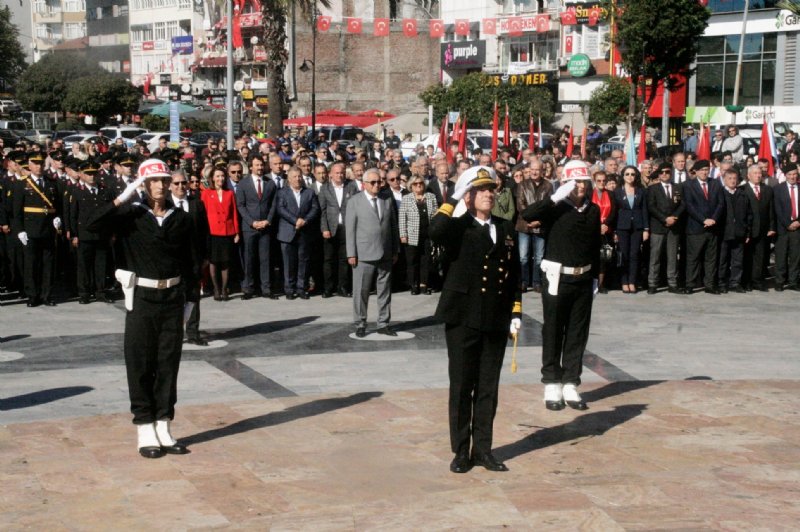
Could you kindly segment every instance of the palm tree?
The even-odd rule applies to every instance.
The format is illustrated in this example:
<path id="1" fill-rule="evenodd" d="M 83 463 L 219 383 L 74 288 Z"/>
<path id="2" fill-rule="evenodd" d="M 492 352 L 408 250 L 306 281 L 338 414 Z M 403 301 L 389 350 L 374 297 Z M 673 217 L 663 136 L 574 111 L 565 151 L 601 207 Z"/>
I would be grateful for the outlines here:
<path id="1" fill-rule="evenodd" d="M 286 32 L 288 15 L 293 5 L 303 18 L 311 24 L 312 31 L 316 31 L 316 10 L 317 4 L 326 7 L 330 7 L 330 0 L 261 0 L 264 32 L 263 38 L 267 51 L 266 70 L 269 104 L 269 112 L 267 128 L 268 134 L 272 136 L 278 135 L 283 131 L 282 119 L 289 114 L 286 111 L 286 97 L 287 93 L 284 74 L 288 61 L 288 52 L 286 48 L 287 36 Z"/>

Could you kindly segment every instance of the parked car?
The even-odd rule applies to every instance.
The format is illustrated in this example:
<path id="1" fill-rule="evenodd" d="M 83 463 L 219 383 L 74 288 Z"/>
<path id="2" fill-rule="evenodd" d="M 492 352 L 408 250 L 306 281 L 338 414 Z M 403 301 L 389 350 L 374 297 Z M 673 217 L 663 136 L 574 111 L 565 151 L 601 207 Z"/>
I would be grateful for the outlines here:
<path id="1" fill-rule="evenodd" d="M 224 132 L 200 132 L 193 134 L 190 138 L 190 145 L 195 148 L 201 148 L 206 147 L 209 138 L 213 138 L 217 140 L 217 143 L 221 139 L 225 139 L 228 135 Z"/>
<path id="2" fill-rule="evenodd" d="M 148 151 L 153 152 L 159 147 L 159 142 L 162 138 L 169 141 L 170 137 L 170 132 L 149 132 L 140 135 L 133 140 L 138 141 L 142 141 L 146 144 Z M 184 136 L 180 136 L 181 139 L 188 138 Z"/>
<path id="3" fill-rule="evenodd" d="M 29 129 L 22 132 L 22 136 L 27 139 L 39 143 L 43 143 L 52 138 L 53 132 L 52 130 L 40 129 Z"/>
<path id="4" fill-rule="evenodd" d="M 5 129 L 17 131 L 19 135 L 20 134 L 31 127 L 24 121 L 20 120 L 0 120 L 0 128 Z"/>
<path id="5" fill-rule="evenodd" d="M 9 99 L 0 99 L 0 114 L 5 115 L 13 115 L 18 113 L 22 111 L 22 107 L 15 100 Z"/>
<path id="6" fill-rule="evenodd" d="M 69 149 L 74 142 L 82 143 L 86 142 L 99 143 L 104 142 L 105 139 L 94 133 L 78 133 L 80 134 L 71 135 L 63 138 L 64 145 L 66 149 Z"/>
<path id="7" fill-rule="evenodd" d="M 132 126 L 118 126 L 116 127 L 109 127 L 101 128 L 99 131 L 107 140 L 110 145 L 115 143 L 117 138 L 122 138 L 125 144 L 129 148 L 135 144 L 135 138 L 142 134 L 149 132 L 149 130 Z"/>
<path id="8" fill-rule="evenodd" d="M 0 139 L 2 139 L 5 147 L 12 147 L 19 141 L 21 137 L 15 132 L 10 130 L 4 129 L 0 129 Z"/>
<path id="9" fill-rule="evenodd" d="M 314 135 L 309 131 L 307 135 L 307 142 L 315 142 L 319 136 L 320 131 L 325 134 L 326 142 L 330 143 L 334 141 L 339 141 L 340 146 L 345 147 L 355 141 L 357 133 L 363 133 L 365 141 L 372 142 L 378 140 L 373 133 L 366 132 L 361 128 L 349 126 L 343 127 L 317 127 Z"/>
<path id="10" fill-rule="evenodd" d="M 53 141 L 58 140 L 62 140 L 67 137 L 81 133 L 84 133 L 74 130 L 57 130 L 52 133 L 51 140 Z"/>
<path id="11" fill-rule="evenodd" d="M 422 145 L 426 150 L 429 145 L 431 145 L 437 148 L 440 134 L 436 133 L 417 141 L 406 141 L 401 144 L 401 150 L 404 158 L 406 159 L 414 154 L 417 146 Z M 491 149 L 491 137 L 487 137 L 480 135 L 468 135 L 465 149 L 470 153 L 481 146 L 479 142 L 485 143 L 487 138 L 489 139 L 489 149 Z"/>

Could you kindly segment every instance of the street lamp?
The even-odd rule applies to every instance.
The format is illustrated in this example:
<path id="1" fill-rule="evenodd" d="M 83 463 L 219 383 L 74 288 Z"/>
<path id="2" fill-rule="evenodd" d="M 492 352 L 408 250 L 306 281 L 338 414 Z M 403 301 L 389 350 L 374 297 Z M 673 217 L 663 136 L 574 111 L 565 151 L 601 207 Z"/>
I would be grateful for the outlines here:
<path id="1" fill-rule="evenodd" d="M 311 70 L 312 79 L 311 82 L 311 106 L 312 110 L 311 115 L 311 141 L 313 142 L 316 138 L 316 134 L 315 130 L 316 126 L 316 89 L 315 85 L 316 71 L 316 63 L 315 65 L 316 55 L 317 13 L 315 5 L 311 24 L 312 34 L 312 60 L 304 59 L 299 69 L 301 72 L 306 73 Z"/>

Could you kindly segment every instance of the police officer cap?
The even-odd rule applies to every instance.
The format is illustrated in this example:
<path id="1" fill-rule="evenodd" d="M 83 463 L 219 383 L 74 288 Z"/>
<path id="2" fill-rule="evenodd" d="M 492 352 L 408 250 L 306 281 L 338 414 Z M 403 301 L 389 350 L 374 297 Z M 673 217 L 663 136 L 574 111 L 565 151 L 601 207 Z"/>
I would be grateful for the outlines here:
<path id="1" fill-rule="evenodd" d="M 81 173 L 92 174 L 99 172 L 99 166 L 94 162 L 90 160 L 80 162 L 78 169 Z"/>
<path id="2" fill-rule="evenodd" d="M 8 159 L 18 164 L 21 164 L 27 162 L 27 157 L 25 152 L 20 150 L 16 150 L 9 153 Z"/>
<path id="3" fill-rule="evenodd" d="M 213 164 L 214 167 L 219 168 L 223 168 L 227 167 L 228 161 L 226 158 L 222 157 L 217 157 L 219 158 L 214 159 Z"/>
<path id="4" fill-rule="evenodd" d="M 798 165 L 795 163 L 788 162 L 790 163 L 788 163 L 781 167 L 782 173 L 786 174 L 793 171 L 798 171 Z"/>
<path id="5" fill-rule="evenodd" d="M 65 167 L 74 171 L 78 171 L 82 161 L 72 156 L 68 156 L 65 160 Z"/>
<path id="6" fill-rule="evenodd" d="M 493 169 L 485 166 L 475 166 L 467 169 L 462 175 L 473 176 L 469 181 L 473 189 L 482 188 L 496 188 L 495 175 L 496 175 Z M 469 179 L 467 176 L 463 179 Z"/>
<path id="7" fill-rule="evenodd" d="M 52 160 L 57 161 L 63 161 L 66 157 L 66 152 L 62 150 L 52 150 L 49 155 Z"/>
<path id="8" fill-rule="evenodd" d="M 28 156 L 28 160 L 29 162 L 33 162 L 39 164 L 43 164 L 44 162 L 44 157 L 42 153 L 38 152 L 34 152 Z"/>
<path id="9" fill-rule="evenodd" d="M 108 152 L 101 154 L 97 157 L 97 160 L 98 164 L 102 164 L 108 161 L 112 161 L 112 154 Z"/>
<path id="10" fill-rule="evenodd" d="M 703 159 L 701 160 L 695 161 L 692 167 L 693 170 L 698 170 L 710 168 L 710 162 L 707 160 Z"/>
<path id="11" fill-rule="evenodd" d="M 131 167 L 135 165 L 136 161 L 133 156 L 127 153 L 122 153 L 117 156 L 115 160 L 115 164 L 122 166 L 127 166 Z"/>

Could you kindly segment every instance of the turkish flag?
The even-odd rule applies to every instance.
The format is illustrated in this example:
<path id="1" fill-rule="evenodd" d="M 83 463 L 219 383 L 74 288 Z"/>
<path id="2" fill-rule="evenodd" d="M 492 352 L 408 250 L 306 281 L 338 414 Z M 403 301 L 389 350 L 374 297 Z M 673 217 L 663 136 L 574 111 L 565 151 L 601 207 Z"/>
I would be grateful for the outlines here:
<path id="1" fill-rule="evenodd" d="M 577 18 L 575 13 L 572 9 L 559 13 L 562 25 L 577 25 Z"/>
<path id="2" fill-rule="evenodd" d="M 362 33 L 362 18 L 347 18 L 347 33 L 358 34 Z"/>
<path id="3" fill-rule="evenodd" d="M 641 163 L 647 156 L 646 144 L 645 139 L 647 130 L 646 127 L 646 123 L 643 121 L 640 132 L 640 139 L 637 154 L 637 164 Z"/>
<path id="4" fill-rule="evenodd" d="M 517 37 L 522 35 L 522 17 L 512 17 L 508 19 L 508 32 L 509 36 L 513 37 Z"/>
<path id="5" fill-rule="evenodd" d="M 571 158 L 574 150 L 574 142 L 573 129 L 570 127 L 567 146 L 565 152 L 566 157 Z"/>
<path id="6" fill-rule="evenodd" d="M 565 43 L 564 50 L 565 54 L 572 54 L 573 50 L 573 36 L 569 35 L 568 35 L 566 36 L 565 37 Z"/>
<path id="7" fill-rule="evenodd" d="M 402 22 L 403 32 L 406 37 L 416 37 L 418 33 L 417 28 L 417 23 L 416 19 L 405 18 Z"/>
<path id="8" fill-rule="evenodd" d="M 388 36 L 390 28 L 390 20 L 387 18 L 375 18 L 374 21 L 374 27 L 373 36 Z"/>
<path id="9" fill-rule="evenodd" d="M 482 21 L 482 33 L 488 35 L 497 35 L 496 19 L 492 18 L 484 18 Z"/>
<path id="10" fill-rule="evenodd" d="M 536 32 L 546 32 L 550 31 L 550 16 L 545 14 L 536 16 Z"/>
<path id="11" fill-rule="evenodd" d="M 492 127 L 492 134 L 491 157 L 492 161 L 495 161 L 497 159 L 498 145 L 499 116 L 498 105 L 495 100 Z"/>
<path id="12" fill-rule="evenodd" d="M 462 36 L 469 36 L 470 32 L 470 24 L 469 20 L 465 19 L 455 19 L 455 34 Z"/>
<path id="13" fill-rule="evenodd" d="M 458 138 L 459 154 L 466 155 L 465 149 L 466 145 L 467 127 L 467 121 L 465 115 L 462 122 L 460 134 Z"/>
<path id="14" fill-rule="evenodd" d="M 590 14 L 589 18 L 588 19 L 588 25 L 591 26 L 596 26 L 598 23 L 599 18 L 596 16 Z"/>
<path id="15" fill-rule="evenodd" d="M 326 32 L 330 29 L 331 23 L 331 16 L 321 16 L 317 18 L 316 27 L 318 32 Z"/>
<path id="16" fill-rule="evenodd" d="M 429 32 L 431 38 L 442 38 L 444 34 L 444 25 L 443 20 L 439 19 L 432 19 L 429 23 Z"/>
<path id="17" fill-rule="evenodd" d="M 772 139 L 771 124 L 767 122 L 766 118 L 764 118 L 762 126 L 762 130 L 759 145 L 758 159 L 766 159 L 768 162 L 768 175 L 763 177 L 771 177 L 775 175 L 775 162 L 772 150 L 772 145 L 775 139 Z"/>
<path id="18" fill-rule="evenodd" d="M 593 6 L 589 11 L 589 17 L 591 18 L 593 17 L 599 20 L 602 16 L 602 11 L 600 7 L 598 6 Z"/>

